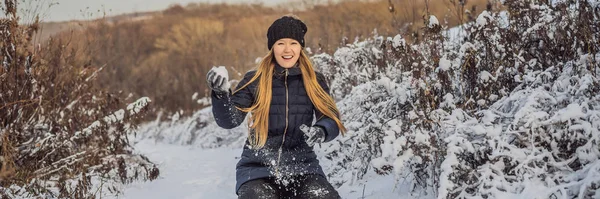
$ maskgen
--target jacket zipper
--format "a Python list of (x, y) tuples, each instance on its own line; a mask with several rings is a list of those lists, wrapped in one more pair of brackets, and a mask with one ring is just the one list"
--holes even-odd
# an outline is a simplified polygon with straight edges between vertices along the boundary
[(282, 152), (285, 141), (286, 136), (289, 122), (288, 114), (289, 112), (289, 103), (288, 86), (287, 82), (288, 74), (288, 69), (285, 69), (284, 74), (285, 72), (284, 84), (285, 82), (286, 100), (286, 106), (285, 113), (286, 111), (285, 117), (286, 123), (283, 136), (281, 145), (278, 151), (278, 156), (276, 168), (276, 175), (278, 179), (280, 177), (279, 168)]

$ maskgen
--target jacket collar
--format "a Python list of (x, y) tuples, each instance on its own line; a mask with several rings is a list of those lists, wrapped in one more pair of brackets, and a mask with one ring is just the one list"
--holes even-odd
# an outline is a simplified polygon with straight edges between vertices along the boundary
[[(288, 76), (302, 75), (301, 70), (298, 63), (297, 63), (291, 68), (287, 69), (288, 71)], [(275, 74), (278, 75), (284, 74), (286, 69), (281, 66), (276, 62), (275, 63)]]

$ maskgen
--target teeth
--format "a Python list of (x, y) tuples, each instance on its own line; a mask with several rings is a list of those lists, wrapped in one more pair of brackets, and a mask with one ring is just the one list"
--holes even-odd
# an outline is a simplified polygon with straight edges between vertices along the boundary
[(283, 58), (288, 59), (292, 58), (294, 56), (283, 56)]

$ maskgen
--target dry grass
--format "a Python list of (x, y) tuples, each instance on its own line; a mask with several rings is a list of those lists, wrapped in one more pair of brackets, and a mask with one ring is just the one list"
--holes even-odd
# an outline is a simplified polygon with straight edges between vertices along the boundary
[[(126, 106), (120, 98), (98, 87), (93, 80), (99, 68), (91, 66), (89, 60), (92, 50), (76, 45), (69, 40), (59, 38), (48, 40), (45, 46), (34, 45), (34, 34), (39, 31), (39, 20), (25, 26), (18, 23), (17, 13), (18, 0), (4, 0), (6, 18), (0, 19), (0, 52), (4, 62), (0, 68), (0, 133), (0, 198), (13, 198), (17, 196), (28, 195), (46, 198), (90, 198), (97, 194), (90, 183), (91, 175), (103, 180), (110, 181), (129, 182), (135, 179), (155, 179), (159, 173), (156, 167), (142, 156), (133, 155), (126, 136), (129, 131), (138, 124), (140, 115), (127, 112), (119, 116), (120, 120), (108, 122), (105, 118)], [(123, 162), (128, 162), (124, 167), (115, 167)], [(146, 108), (140, 107), (144, 113)]]
[(207, 94), (204, 78), (206, 73), (212, 66), (221, 65), (227, 66), (242, 74), (232, 73), (232, 79), (238, 79), (244, 72), (255, 66), (255, 60), (267, 53), (266, 30), (273, 20), (285, 14), (293, 13), (301, 18), (308, 26), (309, 30), (306, 36), (307, 45), (313, 53), (332, 53), (340, 46), (370, 37), (375, 33), (389, 37), (400, 33), (410, 39), (412, 35), (418, 35), (429, 15), (436, 15), (444, 25), (453, 26), (470, 19), (468, 14), (463, 14), (462, 10), (469, 9), (474, 5), (478, 8), (474, 12), (480, 12), (485, 6), (488, 0), (472, 0), (463, 6), (452, 0), (425, 1), (421, 0), (392, 0), (390, 1), (345, 1), (340, 4), (307, 6), (307, 10), (298, 11), (267, 7), (259, 5), (193, 4), (186, 7), (175, 5), (150, 19), (111, 21), (100, 22), (81, 31), (65, 32), (58, 37), (89, 50), (77, 54), (79, 60), (93, 67), (106, 66), (106, 70), (99, 78), (99, 83), (110, 90), (125, 95), (131, 93), (135, 96), (149, 96), (156, 102), (158, 107), (169, 112), (183, 110), (187, 113), (202, 107), (190, 98), (194, 92), (199, 92), (201, 96)]

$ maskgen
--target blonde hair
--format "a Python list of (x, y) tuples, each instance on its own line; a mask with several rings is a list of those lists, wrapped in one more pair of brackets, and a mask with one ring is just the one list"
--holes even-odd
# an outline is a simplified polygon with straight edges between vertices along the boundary
[[(251, 118), (248, 123), (250, 131), (249, 134), (250, 138), (249, 140), (251, 145), (259, 148), (264, 146), (266, 142), (268, 134), (268, 123), (272, 92), (272, 77), (274, 73), (275, 60), (273, 50), (271, 50), (261, 61), (257, 67), (255, 75), (251, 78), (249, 82), (242, 86), (233, 93), (235, 93), (251, 84), (253, 82), (259, 80), (257, 90), (258, 94), (253, 105), (247, 108), (243, 108), (235, 107), (245, 112), (251, 112)], [(341, 122), (339, 111), (333, 99), (319, 84), (313, 66), (305, 52), (302, 49), (299, 59), (299, 66), (301, 70), (304, 84), (307, 93), (311, 101), (317, 110), (335, 121), (343, 135), (347, 130)]]

